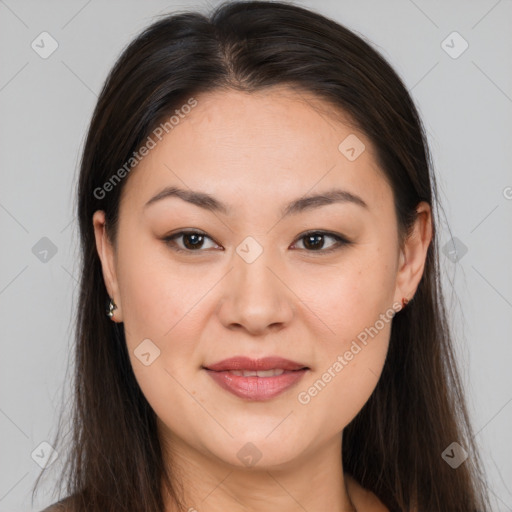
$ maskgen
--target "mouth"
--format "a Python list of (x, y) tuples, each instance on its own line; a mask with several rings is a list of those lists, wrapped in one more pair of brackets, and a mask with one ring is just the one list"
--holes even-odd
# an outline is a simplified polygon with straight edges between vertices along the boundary
[(222, 388), (240, 398), (252, 401), (261, 401), (268, 400), (277, 396), (294, 386), (305, 374), (310, 368), (305, 365), (290, 360), (277, 357), (268, 357), (261, 359), (252, 359), (245, 357), (234, 357), (214, 364), (202, 367), (214, 381)]

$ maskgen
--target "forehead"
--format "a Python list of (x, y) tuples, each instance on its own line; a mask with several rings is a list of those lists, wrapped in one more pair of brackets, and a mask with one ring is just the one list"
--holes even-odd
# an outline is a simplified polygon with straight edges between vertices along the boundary
[[(287, 199), (339, 185), (358, 195), (364, 195), (368, 203), (388, 200), (390, 191), (374, 156), (374, 149), (369, 139), (353, 125), (348, 116), (313, 95), (283, 87), (275, 87), (251, 93), (231, 90), (219, 90), (194, 96), (196, 103), (193, 109), (185, 109), (174, 126), (148, 153), (131, 173), (123, 191), (123, 200), (142, 205), (164, 186), (171, 185), (203, 191), (220, 198), (243, 200), (267, 205), (275, 201), (281, 204)], [(353, 159), (354, 152), (346, 154), (347, 144), (355, 149), (357, 158)]]

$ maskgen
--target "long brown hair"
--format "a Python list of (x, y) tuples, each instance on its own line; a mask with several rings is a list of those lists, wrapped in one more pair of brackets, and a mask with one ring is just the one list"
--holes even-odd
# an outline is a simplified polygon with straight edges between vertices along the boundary
[[(122, 324), (112, 323), (105, 314), (107, 293), (96, 248), (92, 220), (93, 212), (104, 209), (109, 236), (115, 243), (120, 195), (128, 175), (105, 194), (97, 193), (118, 169), (122, 168), (158, 124), (189, 98), (204, 92), (228, 88), (250, 92), (282, 84), (316, 95), (334, 110), (345, 113), (375, 146), (379, 165), (392, 187), (401, 241), (406, 238), (415, 219), (415, 208), (420, 201), (427, 201), (439, 217), (436, 183), (425, 133), (415, 105), (400, 78), (378, 52), (356, 34), (332, 20), (298, 6), (276, 2), (224, 2), (208, 16), (193, 11), (163, 16), (128, 45), (108, 76), (94, 112), (83, 151), (77, 195), (81, 250), (81, 277), (76, 329), (74, 400), (70, 429), (72, 440), (60, 482), (74, 512), (164, 512), (162, 488), (180, 503), (179, 484), (168, 476), (157, 434), (155, 415), (138, 386), (129, 360)], [(447, 511), (473, 512), (489, 510), (488, 498), (459, 377), (441, 288), (435, 215), (433, 239), (429, 247), (424, 272), (412, 302), (393, 319), (389, 351), (380, 380), (366, 405), (343, 431), (343, 469), (378, 497), (390, 510)], [(455, 470), (442, 459), (442, 452), (455, 441), (469, 453), (469, 458)]]

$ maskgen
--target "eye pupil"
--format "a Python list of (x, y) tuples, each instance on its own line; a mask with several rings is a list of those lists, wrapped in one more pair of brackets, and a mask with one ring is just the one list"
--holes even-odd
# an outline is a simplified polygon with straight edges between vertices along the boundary
[[(204, 238), (203, 235), (198, 234), (194, 233), (183, 234), (183, 241), (185, 246), (189, 249), (196, 249), (201, 246)], [(189, 241), (187, 240), (192, 239), (196, 241), (194, 242), (193, 240), (191, 244), (187, 242)]]
[[(307, 248), (318, 249), (322, 247), (323, 245), (323, 236), (325, 235), (319, 234), (312, 234), (305, 237), (305, 244), (304, 244)], [(319, 244), (318, 242), (320, 238), (321, 239)]]

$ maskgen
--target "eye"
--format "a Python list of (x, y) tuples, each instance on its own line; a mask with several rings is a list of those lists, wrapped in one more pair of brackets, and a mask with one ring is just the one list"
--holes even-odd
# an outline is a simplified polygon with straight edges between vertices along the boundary
[[(204, 249), (204, 243), (205, 239), (212, 240), (212, 239), (203, 233), (198, 231), (181, 231), (171, 236), (162, 239), (175, 250), (179, 252), (201, 252), (197, 249)], [(176, 240), (183, 238), (183, 246), (177, 246)]]
[[(318, 231), (311, 231), (301, 236), (298, 240), (300, 241), (304, 240), (303, 244), (307, 252), (318, 252), (323, 254), (332, 252), (352, 242), (343, 237), (333, 233)], [(203, 252), (199, 250), (205, 248), (204, 244), (205, 240), (209, 240), (213, 242), (213, 240), (205, 234), (199, 231), (180, 231), (170, 236), (163, 238), (164, 242), (178, 252)], [(335, 241), (327, 248), (324, 247), (326, 237)], [(176, 241), (181, 239), (182, 245), (180, 246)]]
[[(331, 233), (319, 231), (312, 231), (300, 236), (299, 241), (305, 240), (303, 244), (306, 248), (307, 252), (315, 252), (328, 253), (336, 250), (343, 246), (352, 243), (342, 236)], [(326, 249), (324, 247), (325, 238), (330, 238), (336, 241), (332, 244)]]

